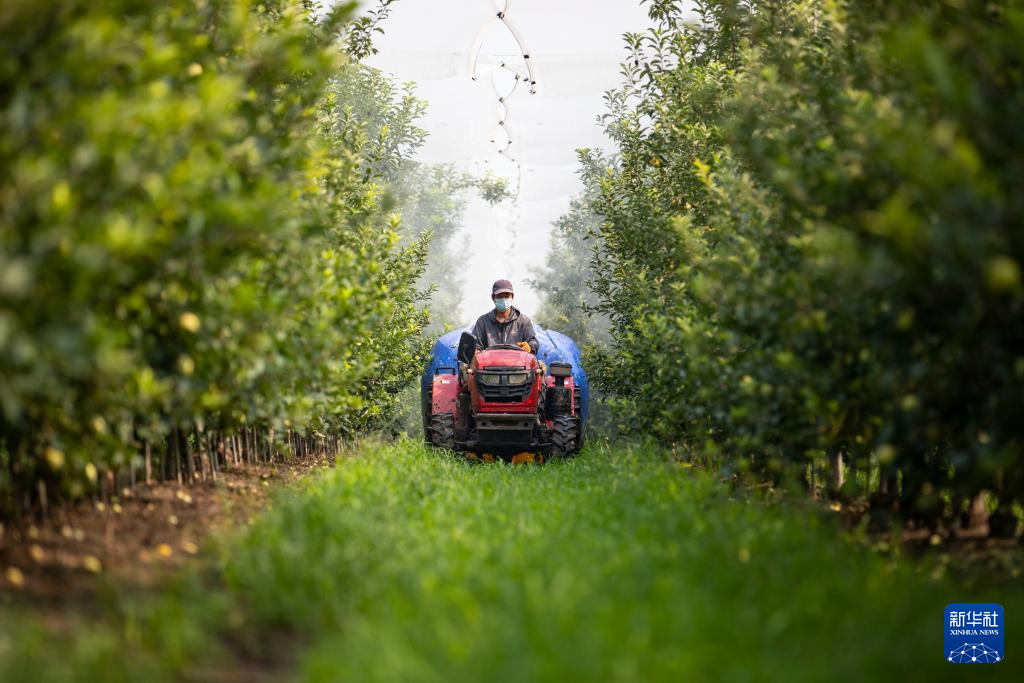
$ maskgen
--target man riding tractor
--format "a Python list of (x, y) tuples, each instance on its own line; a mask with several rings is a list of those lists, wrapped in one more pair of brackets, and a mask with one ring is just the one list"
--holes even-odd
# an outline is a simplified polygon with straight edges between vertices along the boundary
[[(423, 382), (424, 424), (427, 440), (433, 445), (454, 450), (493, 454), (506, 459), (517, 453), (528, 451), (550, 456), (568, 456), (578, 451), (582, 444), (582, 417), (585, 413), (585, 375), (578, 365), (578, 351), (570, 339), (547, 330), (543, 334), (546, 346), (542, 346), (530, 318), (511, 305), (514, 294), (509, 280), (497, 280), (492, 287), (493, 310), (479, 318), (471, 332), (463, 332), (458, 338), (456, 352), (454, 333), (439, 340)], [(539, 348), (549, 363), (544, 363), (538, 356)]]
[(538, 345), (532, 322), (529, 317), (522, 313), (512, 305), (514, 294), (511, 282), (506, 279), (498, 279), (492, 286), (491, 298), (494, 303), (494, 309), (479, 317), (472, 332), (481, 349), (501, 345), (515, 345), (527, 352), (537, 355)]

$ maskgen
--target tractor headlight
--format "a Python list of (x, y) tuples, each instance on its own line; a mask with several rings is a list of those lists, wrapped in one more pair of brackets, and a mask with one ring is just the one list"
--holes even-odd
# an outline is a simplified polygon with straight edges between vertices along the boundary
[(501, 376), (496, 374), (477, 374), (477, 381), (483, 384), (491, 386), (500, 384)]
[(526, 383), (529, 380), (530, 376), (528, 373), (517, 373), (508, 375), (508, 385), (518, 385)]

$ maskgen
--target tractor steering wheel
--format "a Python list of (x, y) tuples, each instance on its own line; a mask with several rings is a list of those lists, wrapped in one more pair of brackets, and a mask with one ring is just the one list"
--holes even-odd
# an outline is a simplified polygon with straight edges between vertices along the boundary
[(520, 351), (524, 350), (519, 347), (519, 346), (507, 344), (497, 344), (488, 347), (487, 346), (485, 350), (495, 349), (499, 349), (516, 350)]

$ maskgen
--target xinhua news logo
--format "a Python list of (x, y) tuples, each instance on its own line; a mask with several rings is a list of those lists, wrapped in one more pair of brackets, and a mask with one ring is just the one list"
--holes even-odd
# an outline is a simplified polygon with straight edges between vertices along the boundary
[(1003, 608), (995, 603), (953, 603), (945, 607), (945, 658), (951, 663), (998, 663), (1004, 658), (1004, 631)]

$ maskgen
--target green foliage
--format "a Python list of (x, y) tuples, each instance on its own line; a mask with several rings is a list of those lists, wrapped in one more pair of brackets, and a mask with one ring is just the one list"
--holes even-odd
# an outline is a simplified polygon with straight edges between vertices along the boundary
[[(397, 0), (378, 0), (376, 8), (355, 19), (347, 28), (344, 36), (347, 53), (359, 61), (378, 52), (373, 43), (374, 34), (383, 34), (383, 29), (379, 26), (390, 14), (392, 4)], [(319, 6), (319, 2), (315, 3)]]
[[(345, 77), (334, 81), (327, 97), (332, 113), (328, 130), (360, 130), (360, 169), (366, 178), (379, 178), (387, 181), (387, 205), (400, 220), (395, 225), (401, 251), (395, 263), (417, 264), (418, 270), (402, 274), (416, 284), (399, 299), (391, 329), (372, 336), (368, 341), (377, 357), (388, 359), (364, 385), (365, 409), (359, 426), (394, 430), (399, 427), (409, 434), (422, 431), (418, 382), (413, 377), (422, 368), (437, 335), (462, 322), (456, 318), (461, 299), (461, 255), (453, 249), (454, 239), (461, 225), (468, 193), (474, 190), (492, 205), (510, 197), (504, 179), (459, 172), (451, 165), (421, 163), (411, 160), (427, 136), (415, 123), (425, 110), (426, 103), (416, 98), (412, 84), (399, 85), (395, 79), (377, 70), (354, 64), (345, 70)], [(416, 321), (413, 325), (402, 327), (405, 320)]]
[(585, 149), (581, 155), (582, 165), (581, 178), (587, 191), (570, 201), (569, 211), (554, 223), (550, 253), (544, 266), (529, 283), (544, 294), (544, 304), (535, 317), (540, 324), (568, 335), (576, 340), (581, 347), (609, 341), (607, 317), (593, 314), (599, 301), (590, 284), (595, 278), (593, 263), (600, 258), (600, 241), (594, 238), (600, 227), (601, 217), (594, 212), (594, 205), (598, 197), (596, 181), (605, 168), (615, 162)]
[[(544, 296), (543, 303), (534, 320), (544, 327), (563, 333), (574, 339), (583, 352), (585, 367), (589, 370), (603, 363), (603, 354), (611, 342), (610, 321), (606, 314), (598, 310), (602, 300), (590, 285), (595, 279), (594, 263), (601, 259), (601, 240), (596, 238), (602, 220), (593, 208), (599, 196), (596, 181), (614, 161), (585, 149), (581, 154), (584, 193), (571, 199), (569, 210), (554, 223), (549, 254), (543, 267), (536, 270), (535, 275), (528, 283)], [(614, 406), (618, 399), (608, 395), (598, 387), (592, 384), (586, 438), (616, 438), (620, 435), (619, 415)]]
[(336, 434), (372, 426), (393, 406), (393, 393), (418, 370), (426, 313), (415, 306), (429, 235), (402, 246), (387, 187), (392, 172), (423, 138), (412, 122), (422, 109), (410, 96), (384, 91), (390, 128), (349, 104), (360, 87), (382, 87), (338, 50), (336, 37), (352, 6), (339, 7), (315, 21), (309, 10), (289, 1), (251, 5), (235, 0), (156, 3), (108, 0), (102, 2), (8, 3), (0, 14), (0, 32), (6, 49), (0, 63), (0, 386), (0, 460), (5, 511), (44, 481), (80, 494), (101, 469), (132, 464), (145, 440), (159, 445), (171, 430), (230, 430), (257, 423), (283, 434), (286, 428)]
[[(748, 678), (751, 671), (782, 671), (792, 680), (952, 680), (958, 673), (936, 655), (936, 609), (960, 588), (941, 576), (940, 563), (904, 563), (899, 556), (883, 557), (841, 539), (828, 511), (760, 499), (743, 500), (717, 477), (648, 451), (591, 449), (573, 460), (536, 467), (472, 464), (406, 441), (390, 446), (363, 444), (356, 455), (279, 497), (270, 509), (238, 538), (222, 546), (219, 558), (224, 585), (214, 602), (195, 583), (150, 607), (123, 609), (131, 628), (116, 620), (82, 627), (79, 640), (63, 648), (73, 663), (81, 657), (108, 664), (110, 680), (152, 680), (186, 670), (211, 671), (201, 653), (215, 651), (217, 629), (229, 629), (232, 643), (262, 657), (292, 654), (304, 680), (408, 681), (731, 680)], [(54, 680), (45, 674), (68, 666), (61, 658), (34, 657), (32, 629), (21, 622), (0, 654), (0, 675), (6, 680)], [(1008, 613), (1022, 602), (1020, 588), (986, 588), (975, 597), (1000, 601)], [(303, 644), (299, 653), (279, 652), (281, 632), (297, 636), (283, 642)], [(167, 659), (156, 656), (172, 633), (180, 633)], [(116, 650), (126, 633), (138, 647)]]
[[(416, 98), (413, 83), (400, 84), (392, 77), (372, 68), (354, 65), (346, 69), (346, 78), (336, 80), (328, 98), (337, 107), (337, 115), (330, 125), (343, 131), (362, 126), (365, 141), (360, 154), (362, 171), (368, 177), (386, 180), (390, 195), (389, 204), (402, 219), (397, 229), (404, 245), (420, 240), (429, 241), (425, 267), (417, 282), (421, 308), (430, 299), (429, 336), (437, 335), (446, 327), (460, 322), (451, 317), (458, 310), (461, 297), (460, 256), (452, 250), (454, 237), (461, 226), (468, 193), (474, 190), (492, 206), (510, 197), (506, 179), (490, 175), (478, 176), (460, 172), (453, 165), (420, 163), (412, 159), (428, 135), (416, 123), (426, 110), (426, 102)], [(357, 31), (359, 24), (354, 24), (348, 31)]]
[(1021, 177), (1024, 142), (1018, 123), (1024, 113), (1024, 82), (1017, 49), (1024, 30), (1024, 6), (1013, 0), (990, 3), (712, 1), (697, 3), (697, 23), (686, 23), (682, 3), (656, 0), (649, 8), (656, 25), (649, 33), (629, 36), (628, 86), (610, 95), (606, 126), (619, 145), (620, 163), (589, 183), (593, 209), (603, 217), (592, 283), (614, 325), (616, 344), (598, 372), (599, 384), (632, 405), (631, 421), (669, 441), (690, 443), (730, 466), (774, 478), (842, 454), (860, 471), (879, 463), (886, 481), (899, 481), (908, 511), (954, 516), (981, 489), (997, 490), (1004, 508), (1024, 495), (1021, 412), (1024, 407), (1024, 302)]
[[(425, 269), (419, 280), (421, 290), (430, 292), (430, 321), (425, 331), (432, 344), (436, 336), (453, 327), (460, 326), (466, 322), (457, 318), (462, 296), (462, 277), (465, 255), (459, 249), (456, 237), (461, 227), (468, 197), (474, 191), (492, 206), (511, 197), (505, 179), (489, 175), (479, 176), (460, 172), (452, 165), (406, 162), (400, 170), (393, 186), (396, 202), (401, 208), (403, 239), (408, 240), (427, 233), (431, 236)], [(419, 403), (414, 400), (417, 416)]]

